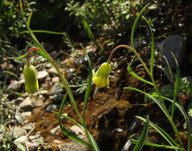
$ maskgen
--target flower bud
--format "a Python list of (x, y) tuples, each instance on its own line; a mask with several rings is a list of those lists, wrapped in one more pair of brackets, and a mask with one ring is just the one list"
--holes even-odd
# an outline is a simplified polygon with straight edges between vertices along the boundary
[(24, 73), (25, 83), (25, 91), (27, 91), (29, 93), (35, 93), (39, 88), (38, 80), (37, 77), (37, 73), (35, 67), (32, 65), (28, 65), (30, 66), (25, 66), (23, 73)]
[(96, 85), (99, 89), (100, 88), (105, 87), (105, 86), (109, 88), (109, 75), (111, 71), (111, 67), (109, 63), (103, 63), (100, 67), (98, 71), (93, 75), (93, 81)]

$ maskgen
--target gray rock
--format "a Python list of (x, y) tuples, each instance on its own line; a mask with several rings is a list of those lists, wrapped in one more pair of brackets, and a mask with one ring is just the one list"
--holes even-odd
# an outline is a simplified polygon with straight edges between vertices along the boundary
[(8, 90), (9, 89), (13, 91), (19, 92), (21, 89), (21, 83), (20, 82), (15, 80), (16, 81), (14, 81), (8, 86)]
[(186, 46), (184, 38), (179, 35), (174, 35), (170, 36), (163, 40), (160, 47), (161, 52), (162, 56), (162, 60), (163, 65), (167, 65), (164, 58), (163, 57), (164, 56), (166, 57), (168, 61), (171, 68), (171, 69), (175, 70), (176, 68), (175, 60), (174, 59), (172, 55), (171, 56), (171, 51), (174, 54), (178, 62), (179, 66), (181, 66), (184, 60), (186, 52)]
[(33, 102), (30, 97), (27, 97), (19, 106), (21, 110), (26, 112), (27, 111), (31, 111), (33, 108), (34, 107)]
[(45, 111), (47, 112), (51, 112), (56, 111), (59, 107), (60, 106), (53, 104), (49, 104), (51, 105), (48, 105)]
[(53, 103), (54, 104), (60, 105), (64, 97), (64, 94), (59, 94), (61, 95), (53, 95), (49, 97), (50, 99)]
[(76, 141), (72, 140), (71, 141), (63, 144), (59, 145), (58, 146), (59, 151), (88, 151), (88, 147)]
[(65, 89), (64, 89), (57, 83), (55, 83), (52, 88), (50, 92), (51, 95), (56, 95), (54, 94), (59, 95), (61, 95), (59, 94), (65, 93)]
[(81, 56), (77, 58), (76, 58), (75, 62), (74, 62), (77, 67), (81, 65), (81, 64), (87, 67), (88, 67), (88, 63), (87, 58), (86, 56)]
[(50, 95), (50, 100), (55, 104), (60, 104), (62, 101), (64, 97), (65, 93), (65, 89), (61, 87), (61, 86), (56, 83), (55, 83), (50, 92), (51, 96)]

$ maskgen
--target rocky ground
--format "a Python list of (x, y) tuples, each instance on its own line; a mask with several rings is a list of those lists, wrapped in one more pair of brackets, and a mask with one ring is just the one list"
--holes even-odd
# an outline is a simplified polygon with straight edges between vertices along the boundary
[[(132, 145), (129, 144), (129, 136), (134, 133), (139, 136), (143, 128), (144, 123), (135, 118), (136, 114), (145, 117), (149, 115), (151, 120), (161, 126), (170, 131), (170, 127), (167, 126), (166, 121), (160, 110), (156, 105), (151, 102), (144, 102), (144, 96), (136, 92), (128, 90), (124, 90), (123, 87), (136, 87), (148, 92), (153, 89), (130, 75), (126, 69), (128, 64), (133, 56), (133, 54), (128, 54), (127, 50), (123, 49), (117, 52), (112, 62), (112, 71), (110, 77), (110, 88), (97, 89), (95, 85), (92, 85), (91, 94), (87, 107), (86, 114), (86, 120), (87, 126), (90, 132), (95, 138), (99, 146), (101, 151), (113, 151), (122, 150), (126, 151), (131, 150)], [(21, 74), (19, 80), (13, 80), (9, 76), (10, 83), (2, 97), (2, 101), (7, 101), (10, 106), (13, 107), (15, 112), (9, 112), (12, 116), (9, 127), (5, 127), (5, 131), (15, 138), (13, 142), (18, 142), (27, 147), (29, 151), (43, 150), (60, 151), (84, 151), (89, 149), (86, 147), (66, 137), (61, 131), (59, 125), (58, 116), (53, 111), (58, 112), (61, 103), (65, 93), (65, 89), (58, 84), (60, 80), (58, 75), (54, 68), (47, 61), (42, 58), (37, 58), (33, 57), (36, 68), (38, 71), (38, 77), (40, 85), (40, 89), (37, 93), (30, 95), (24, 92), (24, 81), (23, 74)], [(81, 112), (83, 105), (84, 93), (86, 89), (86, 82), (88, 74), (87, 65), (87, 61), (82, 50), (77, 48), (78, 50), (66, 52), (63, 50), (53, 51), (49, 54), (57, 61), (61, 71), (71, 86), (77, 103), (78, 108)], [(174, 46), (175, 53), (180, 60), (179, 62), (184, 76), (190, 76), (190, 71), (187, 75), (185, 71), (191, 66), (190, 61), (185, 60), (187, 51), (184, 40), (180, 46), (175, 48), (175, 43), (179, 42), (181, 37), (177, 37), (172, 36), (168, 41), (164, 41), (156, 45), (157, 52), (156, 61), (156, 66), (154, 71), (156, 80), (160, 87), (169, 81), (165, 76), (162, 70), (161, 59), (159, 56), (159, 52), (163, 53), (169, 51), (170, 47)], [(85, 48), (93, 63), (94, 69), (97, 69), (100, 64), (108, 58), (98, 53), (91, 42)], [(82, 130), (69, 121), (63, 118), (63, 125), (79, 137), (87, 140), (86, 136)], [(142, 78), (149, 79), (145, 71), (138, 61), (134, 61), (133, 70)], [(70, 102), (67, 102), (62, 113), (78, 121)], [(147, 63), (150, 56), (150, 52), (142, 43), (136, 48), (143, 50), (139, 52), (141, 56)], [(150, 129), (150, 134), (147, 140), (156, 143), (164, 143), (163, 141), (153, 129)], [(14, 69), (14, 64), (1, 63), (2, 71), (7, 69), (11, 70)], [(183, 121), (181, 119), (176, 126), (183, 129)], [(22, 95), (17, 95), (9, 92), (8, 89), (19, 93)], [(149, 148), (145, 147), (144, 150), (154, 150), (154, 148)], [(1, 105), (2, 116), (5, 107)], [(107, 57), (110, 52), (106, 52)], [(183, 135), (184, 141), (186, 139)]]

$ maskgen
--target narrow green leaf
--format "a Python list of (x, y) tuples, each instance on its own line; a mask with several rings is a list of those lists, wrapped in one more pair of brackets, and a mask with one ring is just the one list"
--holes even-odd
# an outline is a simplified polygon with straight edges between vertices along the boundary
[[(69, 120), (79, 127), (83, 130), (85, 129), (80, 125), (80, 124), (70, 117), (65, 115), (61, 114), (61, 117), (62, 117)], [(57, 112), (54, 111), (52, 112), (59, 116), (60, 114), (61, 113)]]
[(135, 21), (132, 28), (131, 35), (131, 44), (133, 48), (135, 48), (134, 45), (134, 34), (138, 24), (139, 20), (140, 20), (141, 16), (145, 10), (147, 8), (149, 4), (147, 4), (140, 12), (136, 19), (135, 20)]
[(27, 54), (23, 54), (25, 55), (22, 55), (18, 57), (7, 57), (8, 59), (17, 60), (23, 59), (23, 58), (27, 56)]
[(153, 86), (154, 84), (151, 82), (144, 79), (139, 76), (131, 69), (131, 65), (134, 60), (135, 56), (136, 57), (135, 55), (129, 64), (127, 68), (128, 72), (134, 77), (138, 79), (143, 82), (144, 82)]
[[(58, 35), (62, 35), (65, 33), (61, 32), (50, 31), (44, 30), (30, 30), (34, 33), (40, 33), (51, 34)], [(20, 32), (20, 34), (25, 34), (30, 32), (28, 31), (24, 31)]]
[(8, 89), (8, 91), (16, 95), (21, 96), (25, 96), (25, 94), (13, 91), (13, 90)]
[(149, 21), (143, 16), (142, 16), (147, 23), (149, 27), (151, 35), (151, 59), (150, 57), (151, 61), (150, 69), (152, 76), (153, 74), (153, 70), (154, 56), (154, 37), (151, 25)]
[[(180, 151), (181, 149), (181, 148), (174, 146), (162, 145), (153, 143), (145, 142), (144, 145), (148, 146), (161, 148), (166, 149), (170, 149), (179, 150)], [(136, 144), (137, 144), (138, 140), (133, 139), (131, 135), (130, 137), (131, 139), (131, 143)]]
[(92, 64), (89, 57), (84, 48), (81, 44), (80, 44), (87, 58), (89, 66), (89, 77), (86, 91), (84, 99), (83, 114), (83, 125), (85, 128), (86, 134), (87, 134), (89, 139), (90, 139), (91, 144), (92, 144), (95, 151), (99, 151), (99, 148), (95, 140), (89, 132), (86, 127), (85, 118), (85, 113), (88, 100), (89, 96), (90, 96), (90, 92), (92, 83)]
[(88, 100), (90, 93), (92, 81), (92, 64), (89, 57), (84, 48), (84, 47), (80, 44), (87, 58), (89, 66), (89, 77), (86, 91), (84, 99), (83, 114), (83, 118), (85, 121), (84, 117), (85, 119), (85, 112)]
[[(83, 144), (84, 145), (89, 146), (87, 147), (92, 148), (92, 146), (88, 144), (84, 141), (78, 137), (74, 134), (67, 130), (62, 123), (61, 116), (63, 116), (65, 115), (62, 115), (62, 111), (67, 98), (67, 94), (66, 93), (61, 104), (59, 112), (59, 121), (60, 127), (63, 133), (68, 137), (74, 140)], [(76, 123), (78, 122), (76, 122), (72, 119), (68, 117), (64, 117), (67, 118), (68, 118), (68, 119), (73, 121), (74, 122), (78, 125), (80, 125)]]
[[(178, 146), (176, 142), (173, 140), (171, 136), (170, 137), (168, 133), (167, 133), (162, 129), (158, 126), (152, 122), (150, 121), (149, 125), (155, 129), (171, 146), (176, 146), (177, 147)], [(135, 117), (137, 118), (145, 122), (146, 122), (146, 119), (142, 117), (138, 116)]]
[(27, 20), (27, 29), (29, 30), (30, 29), (30, 25), (32, 14), (32, 12), (31, 12)]
[(88, 24), (87, 25), (87, 21), (83, 20), (82, 19), (82, 24), (84, 29), (87, 33), (89, 37), (98, 48), (99, 49), (101, 53), (103, 53), (103, 49), (100, 47), (95, 38), (95, 37), (92, 32)]
[(174, 110), (175, 102), (177, 97), (179, 85), (179, 77), (180, 73), (179, 70), (179, 66), (176, 58), (174, 54), (171, 52), (172, 55), (175, 61), (176, 65), (176, 70), (175, 85), (174, 94), (172, 108), (172, 115), (171, 113), (172, 120), (174, 115)]
[[(136, 88), (126, 87), (123, 89), (127, 89), (136, 91), (146, 95), (152, 99), (160, 108), (163, 112), (169, 121), (174, 131), (177, 136), (177, 137), (179, 140), (180, 145), (183, 146), (183, 144), (180, 137), (178, 133), (178, 131), (175, 125), (175, 124), (171, 118), (171, 117), (168, 112), (165, 106), (163, 105), (162, 104), (160, 101), (149, 94), (143, 91)], [(160, 96), (164, 99), (166, 97)], [(167, 97), (166, 99), (168, 99)]]
[(27, 41), (25, 42), (31, 47), (36, 47), (34, 45)]
[[(175, 106), (179, 109), (183, 116), (187, 124), (188, 139), (188, 149), (186, 150), (190, 151), (191, 149), (191, 126), (190, 121), (188, 116), (183, 108), (184, 107), (182, 107), (176, 102), (175, 101)], [(173, 103), (173, 100), (170, 99), (166, 97), (162, 97), (163, 99), (172, 103)]]
[(149, 128), (149, 117), (147, 117), (147, 119), (145, 123), (144, 129), (142, 133), (140, 138), (139, 139), (137, 143), (133, 149), (133, 151), (140, 151), (142, 149), (148, 134)]
[(13, 76), (18, 79), (20, 78), (14, 73), (9, 71), (3, 71), (3, 73), (9, 74)]
[(32, 13), (30, 13), (30, 14), (27, 21), (27, 28), (29, 32), (29, 33), (33, 39), (36, 45), (41, 51), (36, 51), (39, 53), (44, 57), (54, 66), (51, 60), (50, 59), (50, 58), (46, 52), (43, 47), (37, 39), (35, 35), (33, 33), (30, 27), (31, 17), (32, 17)]
[[(63, 115), (60, 116), (63, 117), (71, 121), (79, 127), (85, 132), (86, 132), (88, 136), (90, 138), (90, 142), (94, 145), (93, 146), (94, 151), (99, 151), (99, 149), (94, 139), (90, 133), (82, 126), (77, 122), (71, 118), (67, 116)], [(60, 114), (56, 112), (55, 112), (54, 113), (58, 115)], [(88, 147), (90, 147), (89, 145)]]
[(149, 94), (139, 89), (130, 87), (124, 87), (124, 89), (131, 90), (133, 90), (141, 93), (146, 95), (154, 101), (161, 109), (164, 113), (169, 120), (170, 118), (169, 114), (165, 111), (164, 107), (159, 100), (155, 98)]

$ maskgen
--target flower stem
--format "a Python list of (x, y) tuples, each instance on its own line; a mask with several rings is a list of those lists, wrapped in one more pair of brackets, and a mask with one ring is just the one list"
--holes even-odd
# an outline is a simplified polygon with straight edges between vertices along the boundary
[(143, 65), (145, 69), (151, 78), (151, 74), (145, 63), (143, 61), (137, 51), (133, 48), (127, 45), (123, 44), (121, 45), (119, 45), (113, 49), (107, 61), (108, 64), (111, 60), (113, 55), (116, 51), (117, 49), (125, 47), (123, 48), (125, 48), (129, 49), (134, 52), (134, 53), (138, 58)]
[(29, 56), (32, 51), (35, 50), (40, 51), (40, 49), (35, 47), (33, 47), (29, 49), (27, 53), (27, 66), (30, 66)]

